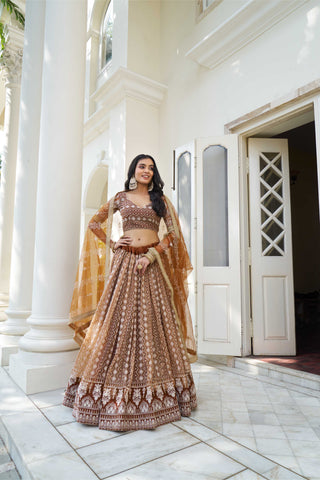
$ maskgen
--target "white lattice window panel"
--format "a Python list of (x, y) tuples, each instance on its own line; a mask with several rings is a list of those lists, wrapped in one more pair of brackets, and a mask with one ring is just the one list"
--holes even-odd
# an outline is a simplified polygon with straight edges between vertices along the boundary
[(259, 156), (260, 168), (260, 198), (262, 254), (265, 256), (283, 256), (285, 251), (284, 242), (285, 231), (284, 222), (283, 180), (282, 161), (280, 152), (261, 152)]

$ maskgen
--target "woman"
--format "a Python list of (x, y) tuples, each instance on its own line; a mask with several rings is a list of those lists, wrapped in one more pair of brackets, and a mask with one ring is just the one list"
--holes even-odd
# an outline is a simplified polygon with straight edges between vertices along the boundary
[[(196, 407), (196, 394), (190, 364), (197, 359), (191, 319), (187, 303), (187, 275), (192, 269), (175, 210), (162, 191), (164, 184), (160, 177), (154, 159), (148, 155), (140, 154), (130, 164), (124, 191), (118, 193), (93, 216), (88, 226), (80, 259), (70, 312), (71, 326), (75, 331), (75, 339), (82, 344), (66, 390), (63, 404), (73, 408), (73, 414), (78, 422), (98, 426), (102, 429), (120, 431), (144, 429), (153, 429), (162, 424), (178, 420), (183, 416), (190, 416), (192, 409)], [(112, 224), (116, 224), (114, 212), (120, 212), (124, 234), (115, 243), (111, 238)], [(160, 242), (159, 238), (160, 222), (164, 223), (166, 233)], [(109, 258), (110, 248), (113, 252), (113, 259), (109, 270)]]

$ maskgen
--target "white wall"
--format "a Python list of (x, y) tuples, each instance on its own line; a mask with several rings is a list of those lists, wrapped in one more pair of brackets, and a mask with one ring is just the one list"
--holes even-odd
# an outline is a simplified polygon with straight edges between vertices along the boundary
[(168, 96), (161, 109), (160, 137), (161, 141), (161, 159), (166, 161), (171, 158), (173, 148), (198, 137), (224, 134), (224, 124), (238, 117), (320, 77), (320, 63), (316, 61), (320, 45), (320, 8), (318, 0), (310, 0), (273, 27), (214, 69), (210, 70), (185, 57), (186, 52), (210, 31), (210, 21), (214, 27), (227, 11), (231, 12), (236, 2), (230, 2), (225, 0), (199, 23), (195, 22), (195, 7), (193, 2), (163, 2), (161, 8), (161, 42), (162, 56), (161, 81), (168, 84)]
[(160, 69), (161, 65), (160, 58), (160, 29), (161, 21), (160, 14), (161, 0), (129, 0), (128, 42), (128, 69), (156, 80), (160, 79)]

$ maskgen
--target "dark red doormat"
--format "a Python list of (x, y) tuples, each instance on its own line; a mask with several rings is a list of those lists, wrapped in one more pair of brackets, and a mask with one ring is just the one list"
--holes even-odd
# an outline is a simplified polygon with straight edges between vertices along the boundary
[(318, 375), (320, 375), (320, 353), (308, 353), (304, 354), (299, 354), (293, 357), (280, 357), (258, 356), (252, 356), (252, 358), (285, 367), (306, 372)]

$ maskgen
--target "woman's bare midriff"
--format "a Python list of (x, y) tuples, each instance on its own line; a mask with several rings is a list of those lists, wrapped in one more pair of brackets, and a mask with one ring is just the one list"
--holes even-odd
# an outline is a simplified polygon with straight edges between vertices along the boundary
[(136, 229), (132, 230), (128, 230), (124, 232), (124, 235), (129, 236), (132, 238), (132, 243), (131, 241), (130, 246), (137, 247), (139, 247), (153, 243), (159, 242), (159, 238), (157, 232), (147, 229)]

